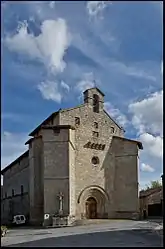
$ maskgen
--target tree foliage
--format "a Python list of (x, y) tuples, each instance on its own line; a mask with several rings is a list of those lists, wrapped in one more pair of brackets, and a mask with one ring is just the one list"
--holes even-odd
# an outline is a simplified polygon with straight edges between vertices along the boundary
[(146, 185), (145, 191), (146, 190), (153, 188), (157, 188), (162, 186), (161, 182), (158, 180), (154, 180), (156, 181), (151, 181), (149, 185)]

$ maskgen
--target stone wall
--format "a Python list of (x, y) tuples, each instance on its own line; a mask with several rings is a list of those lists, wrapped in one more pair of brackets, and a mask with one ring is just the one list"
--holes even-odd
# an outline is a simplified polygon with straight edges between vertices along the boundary
[[(1, 202), (1, 212), (2, 222), (5, 223), (9, 223), (12, 219), (14, 215), (19, 214), (29, 215), (29, 164), (28, 155), (27, 155), (18, 161), (5, 172), (4, 171), (3, 180), (3, 198)], [(23, 187), (23, 194), (21, 194), (21, 184)], [(14, 197), (12, 194), (12, 188), (14, 191)]]
[(16, 215), (23, 214), (28, 220), (29, 216), (29, 208), (30, 210), (29, 203), (29, 195), (28, 193), (24, 193), (23, 195), (18, 194), (13, 197), (9, 197), (2, 200), (1, 203), (1, 223), (5, 225), (10, 224), (11, 224), (12, 221), (14, 216)]
[[(111, 164), (111, 160), (106, 160), (109, 149), (113, 135), (123, 136), (123, 132), (119, 126), (109, 117), (105, 111), (101, 108), (99, 113), (93, 112), (92, 102), (88, 101), (90, 102), (72, 109), (65, 110), (60, 112), (60, 125), (64, 125), (68, 124), (72, 125), (76, 127), (75, 134), (75, 174), (76, 184), (72, 183), (76, 186), (75, 192), (76, 206), (76, 216), (80, 218), (82, 208), (79, 206), (83, 204), (77, 202), (79, 196), (81, 192), (84, 189), (89, 186), (98, 186), (102, 188), (107, 191), (110, 197), (113, 187), (113, 174), (114, 168), (110, 166)], [(88, 142), (105, 145), (105, 150), (88, 148), (85, 146)], [(91, 161), (93, 156), (97, 156), (99, 159), (99, 165), (93, 165)], [(106, 212), (110, 212), (111, 206), (106, 202)], [(80, 124), (78, 125), (75, 124), (75, 119), (76, 117), (80, 118)], [(111, 178), (111, 181), (107, 187), (106, 177)], [(98, 132), (98, 137), (93, 137), (93, 132)], [(106, 176), (106, 168), (109, 168), (109, 176)], [(94, 127), (96, 122), (98, 124), (98, 128)], [(112, 133), (112, 128), (114, 128), (114, 133)]]
[[(53, 215), (59, 213), (59, 198), (58, 196), (61, 191), (64, 195), (63, 200), (63, 210), (65, 215), (68, 215), (70, 210), (69, 209), (69, 151), (70, 145), (69, 128), (59, 128), (60, 129), (54, 130), (53, 128), (47, 129), (43, 129), (43, 135), (44, 157), (44, 212)], [(74, 160), (70, 159), (73, 161), (72, 164), (73, 166)]]
[(135, 216), (135, 213), (139, 213), (138, 192), (138, 147), (136, 143), (122, 139), (118, 138), (114, 138), (112, 142), (111, 151), (115, 158), (115, 175), (114, 180), (115, 178), (114, 195), (114, 200), (115, 204), (114, 208), (115, 212), (116, 210), (117, 216), (122, 216), (126, 217), (127, 216), (129, 217), (131, 213)]
[(30, 220), (31, 224), (35, 224), (37, 225), (42, 224), (44, 217), (43, 205), (44, 201), (43, 188), (44, 190), (43, 183), (43, 147), (42, 138), (40, 137), (36, 137), (29, 145), (29, 166), (30, 193)]
[[(4, 174), (4, 190), (11, 194), (11, 190), (13, 187), (17, 193), (22, 181), (30, 200), (30, 219), (33, 224), (42, 224), (45, 212), (51, 215), (57, 214), (59, 210), (59, 192), (63, 192), (63, 207), (64, 215), (73, 220), (76, 215), (76, 220), (85, 216), (86, 208), (85, 204), (88, 197), (94, 196), (97, 201), (97, 212), (99, 218), (105, 218), (126, 217), (135, 216), (138, 211), (138, 179), (137, 162), (138, 150), (137, 143), (122, 139), (124, 136), (124, 132), (108, 114), (104, 110), (104, 95), (98, 90), (93, 88), (84, 93), (84, 104), (77, 107), (59, 111), (58, 115), (53, 119), (44, 124), (29, 144), (29, 168), (28, 165), (28, 158), (24, 159), (24, 162), (13, 167)], [(93, 94), (99, 95), (99, 112), (94, 112), (93, 105)], [(25, 170), (21, 165), (26, 165), (27, 160), (27, 166)], [(91, 159), (97, 158), (96, 163)], [(18, 205), (19, 201), (17, 201), (15, 205)], [(74, 127), (65, 127), (69, 125)], [(23, 170), (27, 171), (24, 174)], [(27, 208), (29, 209), (28, 203)]]

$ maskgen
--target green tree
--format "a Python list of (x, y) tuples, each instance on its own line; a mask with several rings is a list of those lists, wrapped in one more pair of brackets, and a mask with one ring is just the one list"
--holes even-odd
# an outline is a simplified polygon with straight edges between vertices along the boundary
[(156, 181), (151, 181), (149, 185), (146, 185), (145, 191), (146, 190), (153, 188), (157, 188), (162, 186), (161, 182), (158, 181), (160, 180), (154, 180)]

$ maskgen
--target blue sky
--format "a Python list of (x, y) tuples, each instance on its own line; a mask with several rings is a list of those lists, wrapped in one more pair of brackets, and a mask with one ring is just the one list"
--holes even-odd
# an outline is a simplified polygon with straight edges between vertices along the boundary
[(163, 91), (162, 87), (163, 63), (162, 48), (163, 44), (162, 28), (163, 24), (162, 19), (162, 2), (113, 2), (95, 1), (77, 2), (39, 1), (37, 2), (12, 3), (6, 2), (2, 4), (2, 29), (1, 33), (2, 51), (2, 153), (1, 163), (3, 167), (26, 150), (24, 143), (28, 138), (28, 134), (44, 119), (53, 112), (59, 109), (74, 106), (82, 102), (82, 91), (89, 87), (92, 87), (95, 81), (97, 85), (105, 94), (105, 108), (114, 119), (125, 128), (127, 137), (142, 140), (145, 149), (140, 153), (139, 171), (140, 175), (140, 186), (142, 187), (152, 180), (159, 180), (162, 172), (162, 101)]

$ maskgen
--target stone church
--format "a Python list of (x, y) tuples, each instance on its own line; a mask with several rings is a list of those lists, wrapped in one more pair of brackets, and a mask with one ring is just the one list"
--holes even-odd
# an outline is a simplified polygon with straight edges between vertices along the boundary
[(29, 134), (30, 138), (26, 143), (29, 147), (27, 151), (13, 162), (1, 171), (3, 178), (3, 197), (1, 200), (1, 216), (3, 221), (6, 222), (12, 219), (13, 215), (22, 214), (28, 216), (31, 224), (43, 224), (45, 214), (52, 216), (62, 216), (67, 217), (68, 224), (76, 220), (87, 219), (112, 218), (137, 218), (139, 214), (138, 191), (138, 153), (139, 149), (143, 149), (141, 142), (125, 138), (124, 131), (111, 117), (104, 109), (104, 95), (97, 87), (86, 90), (84, 93), (84, 103), (73, 108), (63, 109), (53, 113)]

